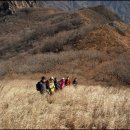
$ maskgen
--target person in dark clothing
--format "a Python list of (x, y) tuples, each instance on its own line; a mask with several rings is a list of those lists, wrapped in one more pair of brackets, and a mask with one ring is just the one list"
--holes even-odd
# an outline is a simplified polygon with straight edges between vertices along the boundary
[(71, 83), (75, 86), (73, 87), (77, 87), (78, 83), (77, 78), (74, 78), (73, 82)]
[(59, 90), (59, 86), (57, 78), (54, 78), (54, 80), (55, 90)]
[(47, 92), (46, 82), (46, 78), (43, 76), (41, 79), (40, 83), (39, 81), (38, 84), (39, 90), (42, 95), (44, 93)]
[(48, 91), (49, 89), (49, 80), (46, 80), (46, 87)]
[(46, 80), (46, 90), (48, 93), (49, 95), (51, 90), (50, 89), (49, 80)]

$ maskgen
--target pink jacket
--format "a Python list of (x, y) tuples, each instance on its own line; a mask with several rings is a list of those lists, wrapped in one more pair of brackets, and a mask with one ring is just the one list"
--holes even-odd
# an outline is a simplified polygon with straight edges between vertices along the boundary
[(61, 80), (60, 83), (60, 87), (63, 88), (65, 87), (65, 81)]

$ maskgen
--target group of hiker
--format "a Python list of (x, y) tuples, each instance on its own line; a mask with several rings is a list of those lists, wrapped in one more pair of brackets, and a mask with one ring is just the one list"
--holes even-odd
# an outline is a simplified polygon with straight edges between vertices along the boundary
[(38, 91), (42, 94), (47, 92), (48, 93), (51, 95), (56, 91), (61, 90), (65, 87), (69, 86), (68, 87), (72, 84), (72, 85), (75, 87), (77, 87), (78, 81), (77, 83), (77, 78), (74, 78), (74, 79), (71, 84), (71, 81), (69, 77), (65, 78), (67, 79), (63, 78), (61, 80), (57, 80), (57, 78), (51, 77), (50, 78), (48, 81), (44, 75), (42, 78), (41, 76), (41, 80), (36, 84), (36, 87), (37, 91)]

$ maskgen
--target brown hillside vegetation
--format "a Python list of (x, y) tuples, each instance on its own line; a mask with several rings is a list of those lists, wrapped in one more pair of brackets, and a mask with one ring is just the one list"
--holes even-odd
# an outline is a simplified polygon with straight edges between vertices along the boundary
[[(0, 100), (0, 129), (13, 128), (59, 128), (82, 128), (95, 129), (93, 128), (102, 129), (130, 129), (130, 87), (129, 89), (130, 81), (130, 26), (124, 23), (117, 15), (103, 7), (88, 8), (84, 8), (74, 12), (69, 12), (51, 8), (24, 8), (20, 9), (14, 14), (0, 17)], [(47, 77), (53, 76), (58, 78), (65, 77), (69, 75), (71, 79), (77, 77), (79, 84), (78, 89), (71, 86), (55, 93), (53, 96), (47, 94), (43, 95), (36, 91), (35, 85), (39, 78), (44, 75)]]
[[(81, 79), (88, 81), (95, 81), (101, 83), (106, 83), (110, 85), (114, 85), (122, 83), (126, 83), (129, 84), (130, 74), (128, 73), (129, 67), (130, 69), (129, 63), (130, 29), (128, 25), (122, 22), (119, 17), (110, 11), (102, 7), (93, 7), (95, 8), (82, 9), (76, 12), (67, 12), (58, 10), (51, 8), (24, 8), (18, 11), (14, 15), (10, 16), (5, 16), (0, 18), (0, 62), (0, 75), (3, 76), (11, 74), (21, 74), (42, 73), (46, 73), (55, 72), (58, 70), (62, 70), (58, 73), (71, 74), (77, 76), (81, 75)], [(105, 16), (100, 10), (107, 12)], [(110, 19), (106, 16), (108, 14)], [(76, 66), (76, 70), (74, 69)]]

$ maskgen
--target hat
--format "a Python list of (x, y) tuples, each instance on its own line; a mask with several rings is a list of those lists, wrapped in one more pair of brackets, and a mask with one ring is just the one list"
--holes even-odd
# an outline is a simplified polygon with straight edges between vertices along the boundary
[(54, 80), (54, 77), (49, 78), (52, 80)]

